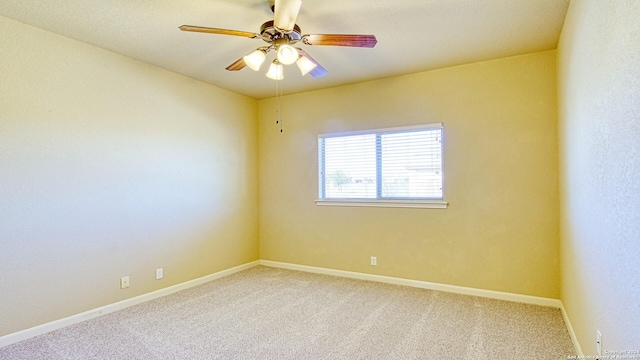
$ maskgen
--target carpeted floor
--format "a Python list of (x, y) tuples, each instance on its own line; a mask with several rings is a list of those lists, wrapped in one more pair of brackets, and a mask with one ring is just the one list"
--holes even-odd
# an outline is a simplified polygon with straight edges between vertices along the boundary
[(0, 349), (0, 359), (307, 359), (564, 359), (575, 353), (559, 309), (420, 289), (271, 268), (259, 266), (209, 283), (52, 332)]

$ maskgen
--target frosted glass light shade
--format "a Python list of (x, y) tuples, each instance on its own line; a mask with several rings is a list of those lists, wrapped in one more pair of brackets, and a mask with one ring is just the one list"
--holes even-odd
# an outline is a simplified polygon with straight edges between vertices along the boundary
[(301, 56), (297, 61), (296, 63), (302, 74), (302, 76), (306, 75), (308, 73), (312, 70), (317, 66), (317, 64), (313, 62), (306, 57), (305, 56)]
[(276, 56), (279, 62), (286, 65), (292, 64), (298, 60), (299, 55), (297, 50), (291, 46), (287, 45), (279, 45)]
[(260, 69), (261, 65), (264, 61), (266, 56), (264, 51), (262, 50), (256, 50), (243, 57), (243, 59), (246, 65), (250, 68), (255, 71), (257, 71)]
[(275, 80), (282, 80), (283, 78), (283, 65), (281, 64), (276, 60), (274, 60), (269, 69), (269, 70), (266, 75), (269, 78)]

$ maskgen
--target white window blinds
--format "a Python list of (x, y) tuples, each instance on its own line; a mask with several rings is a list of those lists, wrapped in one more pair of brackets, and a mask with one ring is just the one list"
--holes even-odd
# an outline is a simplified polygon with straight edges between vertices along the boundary
[(376, 130), (351, 133), (321, 135), (318, 137), (319, 199), (398, 199), (443, 200), (443, 163), (442, 144), (443, 132), (442, 123), (419, 126)]

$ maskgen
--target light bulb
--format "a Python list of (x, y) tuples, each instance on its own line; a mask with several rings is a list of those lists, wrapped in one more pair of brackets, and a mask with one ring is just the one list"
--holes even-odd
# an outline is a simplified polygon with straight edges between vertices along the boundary
[(268, 72), (267, 72), (266, 76), (274, 80), (282, 80), (283, 78), (283, 68), (282, 64), (279, 63), (278, 60), (274, 60), (270, 67)]
[(266, 56), (264, 51), (259, 49), (258, 49), (243, 57), (243, 59), (246, 65), (250, 68), (255, 71), (257, 71), (260, 69), (261, 65), (264, 61)]
[(306, 57), (304, 56), (300, 56), (296, 63), (302, 74), (302, 76), (306, 75), (308, 73), (315, 68), (316, 68), (317, 64), (313, 62)]
[(280, 63), (287, 65), (292, 64), (298, 60), (299, 55), (297, 50), (291, 46), (287, 45), (280, 45), (278, 48), (276, 57)]

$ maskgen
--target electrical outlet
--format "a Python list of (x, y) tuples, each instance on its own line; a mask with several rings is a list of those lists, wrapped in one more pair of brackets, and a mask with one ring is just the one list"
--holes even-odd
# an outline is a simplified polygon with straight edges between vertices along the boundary
[(602, 338), (601, 332), (598, 330), (596, 330), (596, 349), (597, 355), (598, 357), (602, 356), (602, 341), (601, 336)]
[(373, 256), (372, 256), (370, 261), (372, 266), (377, 266), (377, 257)]
[(125, 276), (120, 279), (120, 285), (121, 289), (124, 289), (129, 287), (129, 276)]
[(156, 269), (156, 280), (162, 279), (163, 277), (163, 268), (160, 268)]

